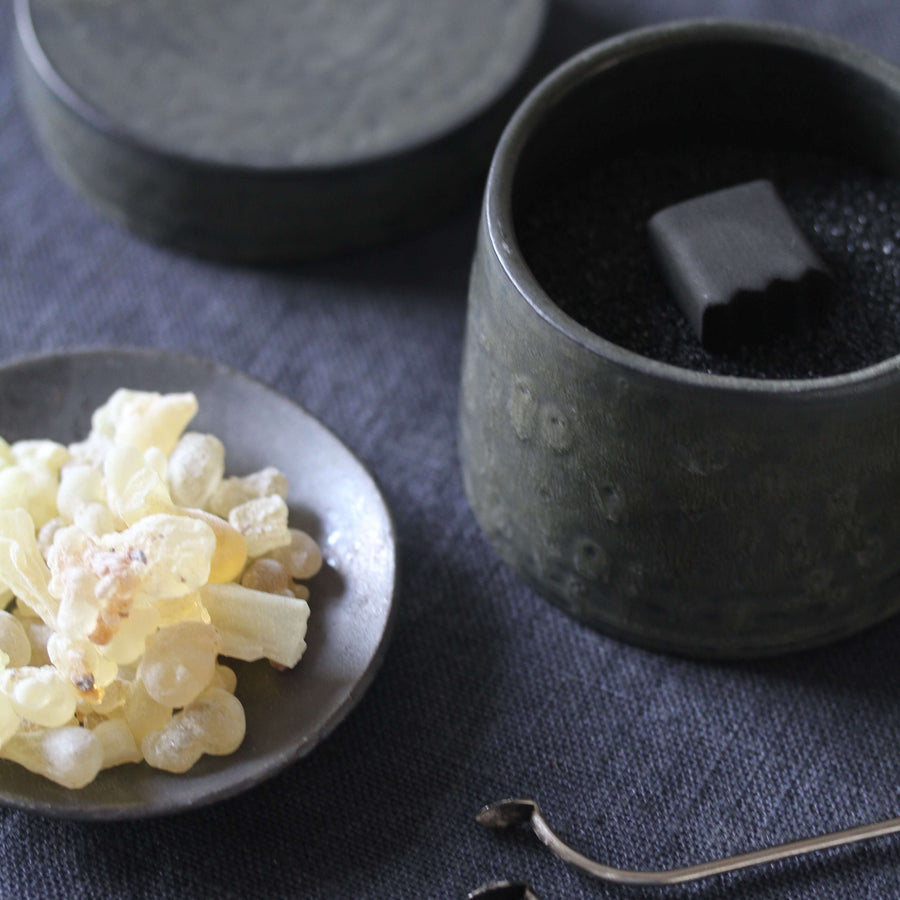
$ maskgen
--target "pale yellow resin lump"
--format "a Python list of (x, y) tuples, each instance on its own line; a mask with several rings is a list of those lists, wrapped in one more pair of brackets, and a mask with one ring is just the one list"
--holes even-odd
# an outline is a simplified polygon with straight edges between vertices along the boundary
[(304, 600), (252, 590), (237, 584), (206, 585), (200, 592), (212, 622), (220, 632), (224, 655), (247, 661), (265, 658), (289, 668), (296, 665), (306, 648), (305, 639), (310, 608)]
[(244, 711), (240, 703), (233, 695), (219, 687), (212, 687), (170, 719), (162, 729), (148, 733), (143, 739), (141, 746), (144, 757), (151, 766), (175, 773), (181, 773), (191, 768), (204, 753), (214, 755), (229, 755), (239, 747), (244, 737), (246, 726)]
[(228, 515), (229, 524), (243, 535), (246, 542), (248, 555), (252, 557), (260, 556), (275, 549), (289, 545), (291, 540), (288, 525), (288, 508), (283, 498), (275, 495), (268, 497), (253, 499), (234, 507)]
[(221, 643), (217, 628), (202, 622), (180, 622), (158, 631), (150, 638), (137, 670), (137, 677), (144, 685), (151, 697), (161, 704), (173, 708), (182, 707), (193, 701), (213, 680), (216, 669), (216, 663)]
[(51, 728), (64, 725), (72, 719), (75, 713), (77, 699), (74, 687), (52, 666), (25, 666), (16, 668), (7, 668), (0, 672), (0, 691), (10, 702), (16, 714), (40, 726)]
[(70, 458), (70, 453), (67, 447), (51, 440), (43, 439), (20, 440), (10, 446), (10, 453), (15, 462), (21, 465), (40, 465), (48, 468), (57, 474)]
[(0, 582), (12, 590), (18, 600), (26, 605), (48, 625), (55, 627), (58, 602), (49, 592), (49, 572), (37, 545), (34, 522), (24, 509), (0, 509)]
[(105, 769), (128, 763), (136, 763), (142, 761), (142, 754), (126, 721), (122, 718), (111, 718), (100, 722), (91, 730), (101, 745), (103, 754), (101, 768)]
[(28, 665), (31, 659), (31, 643), (24, 627), (18, 619), (7, 611), (0, 611), (0, 651), (6, 654), (8, 666), (15, 667)]
[(245, 476), (234, 476), (224, 479), (210, 497), (206, 509), (224, 518), (228, 517), (232, 509), (250, 500), (275, 496), (286, 499), (288, 488), (287, 478), (275, 467), (268, 467)]
[(288, 544), (268, 552), (267, 556), (281, 563), (292, 578), (302, 580), (310, 578), (317, 574), (321, 568), (323, 561), (321, 549), (310, 535), (298, 529), (289, 529), (290, 540)]
[(204, 510), (190, 508), (181, 510), (182, 514), (198, 519), (208, 525), (215, 535), (216, 545), (210, 564), (209, 581), (213, 583), (221, 583), (231, 581), (240, 576), (246, 563), (248, 554), (246, 541), (240, 532), (219, 516)]
[(0, 509), (9, 509), (20, 508), (27, 512), (37, 529), (57, 515), (56, 497), (58, 486), (58, 476), (49, 468), (39, 465), (30, 466), (14, 465), (0, 469)]
[(164, 477), (159, 471), (152, 454), (145, 453), (130, 445), (112, 447), (104, 461), (103, 471), (106, 488), (106, 501), (110, 509), (128, 525), (132, 525), (148, 515), (173, 513), (175, 509)]
[(104, 754), (101, 742), (90, 730), (75, 726), (59, 728), (40, 728), (18, 732), (7, 740), (0, 748), (0, 757), (8, 759), (67, 788), (80, 788), (93, 781), (102, 766)]
[(130, 446), (142, 451), (154, 445), (168, 455), (172, 451), (186, 426), (194, 417), (198, 409), (197, 398), (191, 393), (175, 393), (162, 395), (158, 393), (119, 389), (92, 415), (92, 431), (115, 444)]
[(182, 436), (169, 457), (168, 464), (168, 480), (173, 500), (181, 507), (203, 507), (222, 481), (225, 469), (225, 448), (221, 441), (213, 435), (190, 432)]

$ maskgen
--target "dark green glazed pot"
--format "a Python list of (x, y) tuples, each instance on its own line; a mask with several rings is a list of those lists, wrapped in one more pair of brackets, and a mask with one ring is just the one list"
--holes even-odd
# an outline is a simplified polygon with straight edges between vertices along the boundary
[(782, 26), (702, 21), (666, 25), (624, 35), (581, 53), (545, 80), (520, 107), (498, 144), (487, 186), (471, 280), (462, 381), (460, 448), (466, 490), (474, 512), (498, 554), (550, 601), (599, 630), (650, 647), (703, 656), (741, 657), (775, 653), (829, 642), (880, 621), (900, 609), (900, 360), (894, 358), (849, 374), (808, 380), (762, 380), (703, 374), (650, 360), (608, 342), (565, 315), (536, 281), (519, 249), (513, 220), (517, 199), (551, 169), (640, 133), (735, 133), (838, 154), (892, 175), (900, 170), (900, 71), (869, 53), (836, 39)]

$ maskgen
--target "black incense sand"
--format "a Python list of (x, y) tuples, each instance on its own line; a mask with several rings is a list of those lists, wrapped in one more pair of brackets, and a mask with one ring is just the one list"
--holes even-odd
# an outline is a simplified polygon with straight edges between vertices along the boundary
[[(854, 371), (900, 353), (900, 179), (875, 174), (845, 161), (804, 152), (735, 146), (700, 146), (641, 151), (608, 159), (595, 159), (589, 167), (558, 172), (516, 200), (516, 227), (522, 251), (537, 280), (565, 313), (604, 338), (642, 355), (695, 371), (758, 378), (813, 378)], [(722, 354), (705, 351), (667, 290), (652, 255), (645, 224), (654, 213), (670, 204), (758, 177), (772, 180), (794, 219), (830, 269), (835, 281), (834, 295), (824, 312), (795, 333), (771, 333), (763, 340), (737, 346)]]

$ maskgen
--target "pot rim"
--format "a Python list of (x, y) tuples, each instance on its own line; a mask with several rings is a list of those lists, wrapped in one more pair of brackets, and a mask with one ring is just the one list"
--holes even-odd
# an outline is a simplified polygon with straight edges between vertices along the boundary
[(825, 398), (900, 378), (900, 354), (852, 371), (836, 375), (791, 379), (766, 379), (708, 373), (687, 369), (638, 354), (598, 335), (561, 310), (538, 281), (527, 264), (516, 237), (512, 208), (513, 182), (523, 150), (548, 113), (569, 94), (585, 82), (625, 62), (671, 48), (741, 42), (762, 47), (780, 47), (848, 68), (891, 93), (900, 116), (900, 69), (873, 52), (842, 39), (800, 27), (776, 23), (702, 18), (649, 26), (624, 33), (587, 48), (556, 69), (530, 92), (508, 123), (498, 143), (487, 179), (482, 220), (493, 254), (522, 299), (552, 328), (587, 351), (636, 374), (692, 388), (748, 394)]

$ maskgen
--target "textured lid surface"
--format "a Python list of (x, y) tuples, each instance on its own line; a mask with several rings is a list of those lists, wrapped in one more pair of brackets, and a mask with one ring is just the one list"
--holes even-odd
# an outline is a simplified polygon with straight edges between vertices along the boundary
[[(334, 177), (352, 177), (358, 206), (377, 203), (387, 224), (381, 229), (366, 225), (346, 242), (363, 243), (404, 227), (409, 206), (448, 205), (421, 186), (433, 174), (437, 195), (446, 170), (485, 168), (510, 98), (534, 50), (544, 20), (546, 0), (189, 0), (17, 0), (19, 33), (25, 61), (26, 101), (47, 151), (67, 177), (115, 215), (154, 237), (167, 238), (166, 210), (145, 201), (149, 185), (159, 178), (158, 190), (166, 191), (166, 177), (195, 181), (207, 168), (219, 179), (206, 194), (193, 201), (191, 228), (198, 229), (197, 209), (210, 208), (210, 218), (226, 219), (235, 184), (234, 177), (295, 176), (305, 179), (295, 198), (290, 182), (280, 186), (288, 202), (311, 205), (309, 214), (321, 219), (321, 208), (344, 201), (347, 191), (334, 193)], [(127, 191), (103, 183), (103, 171), (114, 171), (116, 179), (132, 179), (136, 187)], [(175, 219), (184, 218), (181, 189), (170, 205)], [(333, 230), (337, 247), (343, 240), (336, 220), (322, 225)], [(72, 122), (60, 124), (56, 108), (60, 103)], [(272, 209), (268, 219), (289, 219), (282, 209)], [(159, 172), (180, 166), (193, 167), (188, 180), (183, 171)], [(472, 149), (479, 143), (488, 145), (484, 155)], [(284, 227), (296, 233), (296, 221)]]
[(389, 153), (436, 137), (489, 104), (518, 74), (543, 14), (541, 0), (305, 0), (256, 0), (233, 3), (190, 0), (30, 0), (35, 29), (48, 62), (73, 91), (118, 127), (148, 144), (209, 161), (273, 166), (332, 165)]

